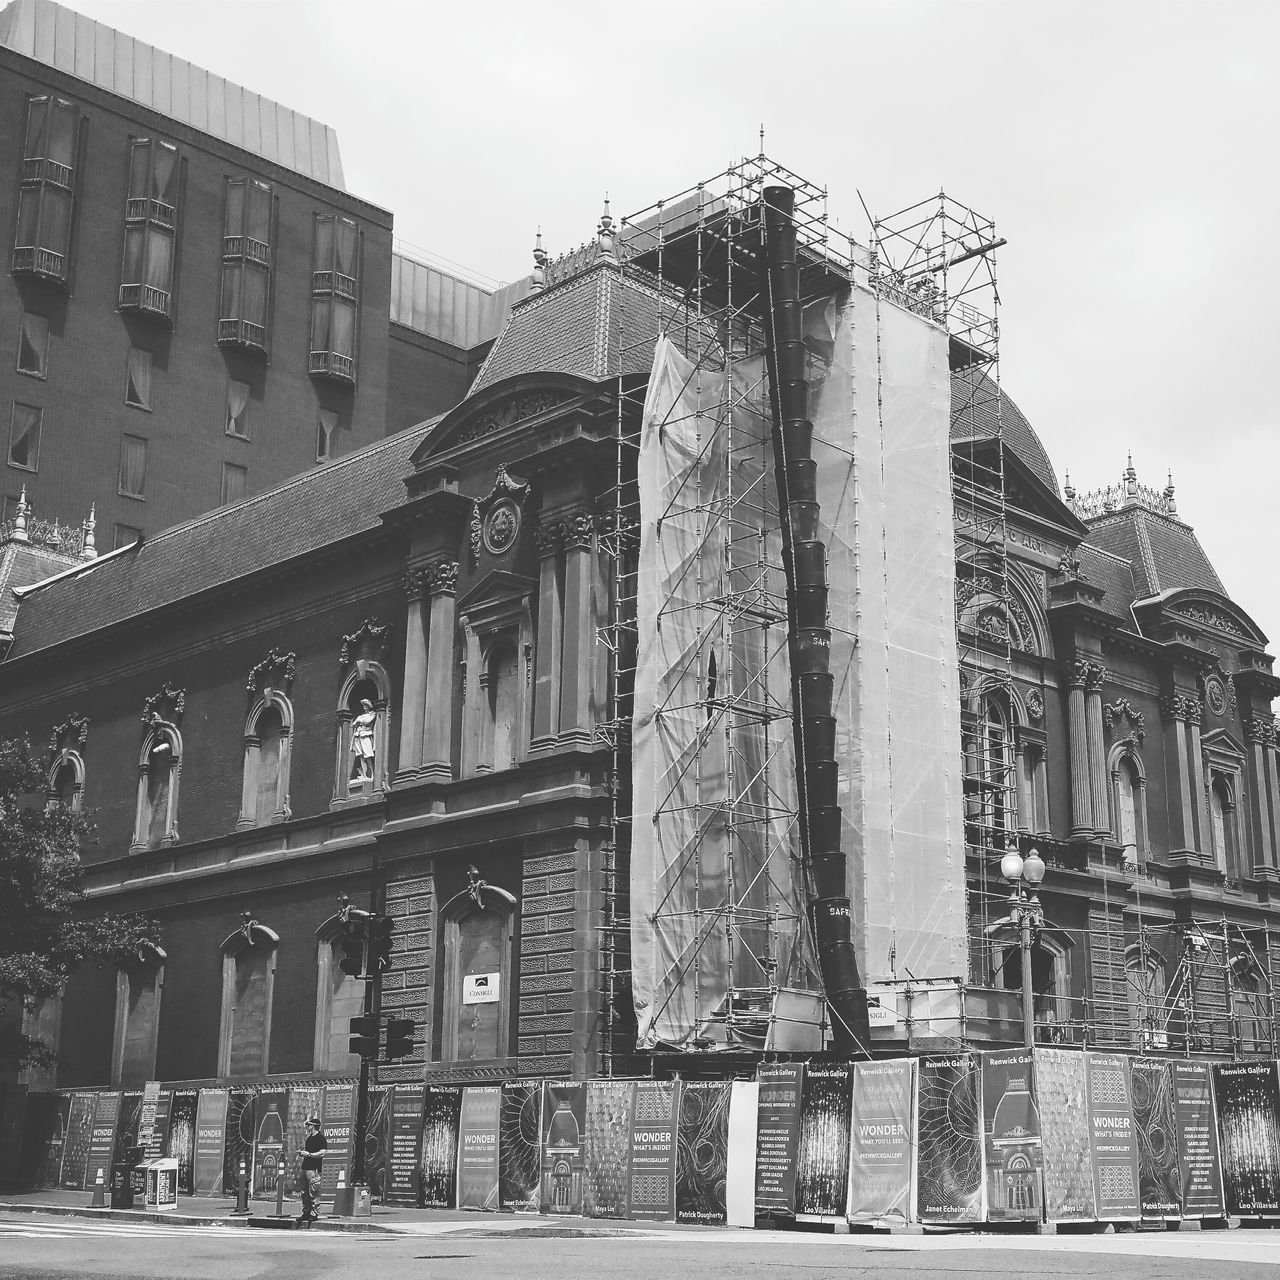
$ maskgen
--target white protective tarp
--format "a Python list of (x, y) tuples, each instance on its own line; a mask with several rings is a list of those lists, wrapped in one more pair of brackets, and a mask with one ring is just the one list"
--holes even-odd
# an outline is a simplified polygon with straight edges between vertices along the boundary
[(927, 321), (857, 288), (805, 309), (822, 536), (827, 544), (840, 796), (856, 946), (863, 983), (898, 977), (955, 977), (967, 974), (960, 712), (954, 606), (954, 548), (950, 489), (949, 384), (946, 333)]
[(663, 337), (657, 344), (641, 426), (638, 474), (641, 525), (637, 588), (637, 663), (632, 737), (633, 801), (631, 892), (633, 986), (640, 1046), (686, 1045), (699, 1036), (723, 1040), (728, 991), (778, 985), (813, 990), (815, 979), (797, 872), (796, 797), (785, 627), (751, 626), (730, 602), (758, 592), (762, 606), (781, 597), (780, 543), (761, 398), (760, 362), (745, 362), (730, 375), (696, 366)]

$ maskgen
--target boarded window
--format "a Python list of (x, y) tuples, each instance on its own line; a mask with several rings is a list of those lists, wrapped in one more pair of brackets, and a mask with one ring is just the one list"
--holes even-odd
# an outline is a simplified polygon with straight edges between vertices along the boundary
[(269, 998), (270, 970), (273, 952), (264, 945), (246, 949), (234, 959), (234, 976), (230, 1025), (229, 1074), (234, 1077), (260, 1075), (266, 1073), (267, 1021)]
[(137, 1087), (154, 1077), (157, 1024), (159, 1011), (159, 973), (153, 967), (137, 967), (122, 974), (121, 996), (124, 1001), (121, 1064), (119, 1084), (123, 1087)]
[(256, 825), (269, 825), (279, 807), (278, 792), (283, 725), (279, 709), (272, 705), (265, 708), (258, 717), (256, 728), (259, 741), (257, 763), (256, 790)]
[[(446, 1058), (457, 1061), (485, 1060), (500, 1056), (505, 1052), (504, 1024), (508, 1005), (506, 952), (509, 946), (507, 917), (499, 912), (473, 910), (464, 917), (449, 921), (446, 936), (446, 949), (450, 954), (450, 983), (446, 995)], [(496, 983), (498, 987), (497, 1000), (482, 998)]]

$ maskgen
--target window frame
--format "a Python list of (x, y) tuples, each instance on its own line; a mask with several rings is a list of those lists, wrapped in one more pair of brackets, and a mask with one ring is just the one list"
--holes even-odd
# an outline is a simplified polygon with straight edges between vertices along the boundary
[[(157, 945), (144, 943), (126, 964), (116, 966), (116, 1002), (113, 1037), (111, 1079), (113, 1087), (131, 1088), (155, 1078), (155, 1072), (164, 982), (164, 969), (167, 958), (165, 951)], [(148, 1059), (150, 1065), (142, 1080), (123, 1080), (124, 1058), (128, 1043), (129, 999), (131, 993), (133, 976), (149, 971), (155, 990), (155, 1014), (149, 1033)]]
[(64, 769), (72, 768), (74, 783), (69, 803), (66, 807), (72, 812), (80, 812), (82, 808), (85, 779), (85, 766), (81, 753), (69, 748), (63, 748), (52, 761), (47, 776), (47, 804), (51, 806), (61, 804), (61, 798), (57, 789), (57, 779)]
[[(229, 462), (224, 460), (222, 464), (220, 496), (219, 506), (224, 506), (241, 501), (249, 496), (249, 469), (247, 465)], [(238, 473), (243, 477), (243, 492), (237, 497), (228, 496), (228, 476)]]
[[(10, 428), (7, 456), (7, 465), (17, 470), (35, 473), (39, 472), (39, 457), (43, 434), (43, 407), (29, 404), (24, 401), (12, 401)], [(14, 429), (19, 408), (31, 410), (35, 413), (35, 439), (34, 460), (27, 463), (16, 462), (13, 457)]]
[[(292, 818), (289, 790), (294, 713), (290, 699), (278, 690), (272, 689), (255, 699), (246, 719), (242, 773), (242, 803), (236, 829), (244, 830), (287, 822)], [(281, 723), (276, 785), (276, 802), (269, 820), (264, 824), (258, 820), (258, 778), (261, 739), (258, 730), (258, 721), (271, 707), (279, 713)]]
[[(217, 1077), (223, 1081), (269, 1074), (274, 995), (280, 937), (275, 930), (250, 919), (226, 938), (220, 946), (222, 961), (222, 988), (217, 1067)], [(234, 1047), (236, 979), (240, 957), (258, 947), (267, 948), (265, 982), (261, 1070), (242, 1077), (232, 1077), (231, 1064)]]
[[(308, 366), (308, 374), (327, 378), (351, 386), (356, 386), (360, 332), (360, 270), (363, 238), (360, 224), (343, 213), (316, 213), (313, 218), (312, 306)], [(333, 342), (335, 309), (338, 305), (351, 308), (350, 352), (339, 351)], [(344, 226), (351, 229), (350, 273), (341, 271), (342, 259), (340, 232)], [(322, 243), (322, 227), (332, 226), (327, 253)], [(317, 337), (322, 327), (324, 340), (323, 345), (317, 345)], [(327, 314), (327, 318), (321, 326), (321, 316)]]
[[(180, 732), (172, 722), (157, 720), (144, 736), (139, 762), (139, 776), (134, 835), (130, 849), (130, 853), (143, 853), (171, 846), (179, 841), (177, 817), (182, 758), (182, 741)], [(149, 790), (153, 755), (161, 742), (167, 742), (169, 755), (168, 769), (169, 773), (163, 834), (159, 842), (152, 847), (149, 837), (152, 821), (152, 814)]]
[[(390, 713), (391, 683), (389, 674), (380, 662), (364, 659), (351, 664), (340, 691), (337, 708), (335, 779), (331, 808), (368, 802), (385, 794), (390, 788), (389, 754), (391, 739)], [(374, 728), (374, 772), (371, 786), (352, 791), (350, 774), (350, 751), (354, 713), (350, 704), (357, 688), (366, 681), (373, 684), (377, 694), (371, 701), (378, 718)]]
[[(273, 186), (264, 180), (250, 175), (227, 176), (224, 191), (224, 231), (222, 241), (222, 264), (218, 300), (218, 344), (265, 355), (268, 351), (271, 312), (275, 197)], [(245, 317), (243, 301), (245, 296), (244, 280), (250, 271), (260, 272), (263, 278), (262, 322)], [(251, 193), (256, 189), (263, 191), (266, 202), (266, 241), (249, 234)], [(230, 315), (226, 304), (228, 279), (233, 272), (241, 275), (234, 315)], [(233, 226), (232, 191), (240, 186), (244, 188), (238, 226)]]
[[(139, 501), (146, 501), (146, 485), (149, 466), (149, 438), (130, 432), (122, 432), (118, 481), (118, 495)], [(142, 445), (142, 479), (140, 492), (133, 492), (125, 488), (125, 442), (130, 440), (140, 441)]]
[[(442, 907), (440, 915), (445, 980), (440, 987), (442, 1005), (441, 1018), (440, 1062), (455, 1064), (498, 1061), (511, 1056), (513, 1000), (512, 975), (519, 971), (514, 957), (517, 943), (518, 900), (507, 891), (479, 880), (477, 875), (471, 887), (456, 894)], [(500, 985), (496, 1053), (492, 1058), (463, 1059), (458, 1056), (462, 1001), (461, 930), (468, 920), (487, 913), (496, 916), (501, 927), (502, 949), (499, 958)]]
[[(36, 312), (29, 311), (24, 308), (20, 314), (18, 330), (18, 348), (15, 367), (17, 372), (27, 377), (43, 381), (48, 381), (49, 338), (50, 334), (48, 318)], [(25, 368), (22, 363), (24, 346), (28, 345), (26, 325), (28, 320), (37, 321), (44, 326), (43, 350), (39, 352), (40, 358), (39, 368)], [(34, 351), (36, 344), (31, 344)]]
[(1121, 824), (1123, 771), (1129, 771), (1131, 775), (1135, 829), (1134, 838), (1134, 861), (1143, 866), (1149, 855), (1148, 840), (1146, 771), (1140, 754), (1132, 741), (1126, 740), (1112, 747), (1108, 762), (1111, 826), (1111, 833), (1115, 841), (1127, 851)]
[[(183, 155), (177, 145), (157, 136), (143, 136), (130, 138), (129, 161), (118, 305), (120, 310), (147, 316), (171, 323), (174, 310), (174, 295), (176, 290), (179, 211), (181, 200)], [(156, 158), (161, 148), (173, 152), (174, 187), (172, 204), (152, 194), (156, 176)], [(164, 287), (148, 282), (155, 244), (162, 240), (168, 240), (168, 262)], [(134, 194), (135, 154), (144, 147), (148, 150), (143, 195)], [(141, 231), (141, 246), (136, 273), (129, 272), (130, 233)], [(139, 279), (129, 279), (130, 274), (137, 274)]]
[[(335, 456), (333, 448), (333, 442), (340, 427), (340, 415), (336, 412), (322, 408), (318, 410), (317, 425), (317, 449), (316, 462), (321, 463), (331, 461)], [(326, 416), (332, 418), (332, 424), (327, 427), (325, 421)], [(323, 442), (323, 451), (320, 449)]]
[[(124, 395), (124, 404), (128, 407), (138, 409), (148, 413), (152, 412), (152, 380), (154, 373), (154, 353), (144, 348), (131, 346), (126, 361), (126, 385)], [(136, 385), (132, 363), (134, 352), (146, 357), (146, 390), (145, 399), (130, 400), (130, 390)]]
[[(325, 920), (315, 931), (317, 942), (317, 989), (316, 1012), (313, 1052), (313, 1070), (319, 1072), (359, 1075), (360, 1056), (348, 1053), (334, 1054), (333, 1009), (333, 975), (338, 966), (343, 921), (340, 916), (334, 915)], [(343, 985), (354, 984), (361, 996), (361, 1014), (363, 1010), (364, 980), (343, 974)], [(339, 1033), (339, 1040), (343, 1039), (343, 1033)], [(345, 1061), (334, 1061), (340, 1057)]]
[[(27, 97), (26, 124), (22, 145), (22, 165), (18, 194), (11, 264), (11, 273), (51, 283), (65, 290), (67, 286), (75, 227), (76, 199), (75, 187), (83, 115), (77, 104), (51, 92)], [(71, 115), (70, 165), (65, 165), (46, 154), (35, 154), (33, 127), (37, 107), (44, 107), (46, 142), (50, 133), (55, 109), (66, 109)], [(49, 223), (55, 220), (47, 212), (51, 198), (66, 199), (65, 242), (61, 249), (48, 247)], [(33, 194), (36, 201), (33, 244), (21, 244), (23, 195)]]

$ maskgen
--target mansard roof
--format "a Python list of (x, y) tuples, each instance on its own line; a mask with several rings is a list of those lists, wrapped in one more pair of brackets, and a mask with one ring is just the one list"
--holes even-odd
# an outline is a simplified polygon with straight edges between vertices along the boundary
[(1154, 597), (1168, 591), (1191, 588), (1212, 592), (1225, 597), (1227, 592), (1190, 526), (1173, 517), (1134, 503), (1118, 511), (1089, 520), (1088, 544), (1121, 557), (1131, 563), (1139, 600)]
[(197, 595), (380, 527), (382, 512), (404, 500), (410, 456), (434, 424), (433, 419), (296, 477), (267, 491), (176, 526), (121, 551), (86, 564), (83, 570), (36, 588), (21, 601), (9, 658), (36, 652)]

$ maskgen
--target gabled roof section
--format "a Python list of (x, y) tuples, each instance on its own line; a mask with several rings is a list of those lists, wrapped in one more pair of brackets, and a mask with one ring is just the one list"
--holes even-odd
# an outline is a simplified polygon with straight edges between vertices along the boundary
[(171, 528), (76, 575), (35, 590), (23, 600), (18, 615), (10, 658), (29, 654), (173, 604), (380, 527), (382, 511), (403, 501), (410, 456), (437, 420), (433, 419), (295, 478), (275, 488)]
[(336, 134), (333, 129), (165, 52), (48, 0), (14, 0), (0, 12), (0, 45), (339, 190), (346, 190)]
[(29, 587), (80, 563), (79, 558), (48, 547), (18, 541), (11, 538), (0, 544), (0, 637), (12, 634), (20, 603), (13, 590)]
[(1104, 612), (1113, 615), (1131, 631), (1137, 629), (1130, 609), (1138, 597), (1131, 563), (1127, 559), (1092, 545), (1087, 540), (1076, 548), (1075, 554), (1080, 563), (1082, 575), (1087, 582), (1106, 592), (1098, 606)]

